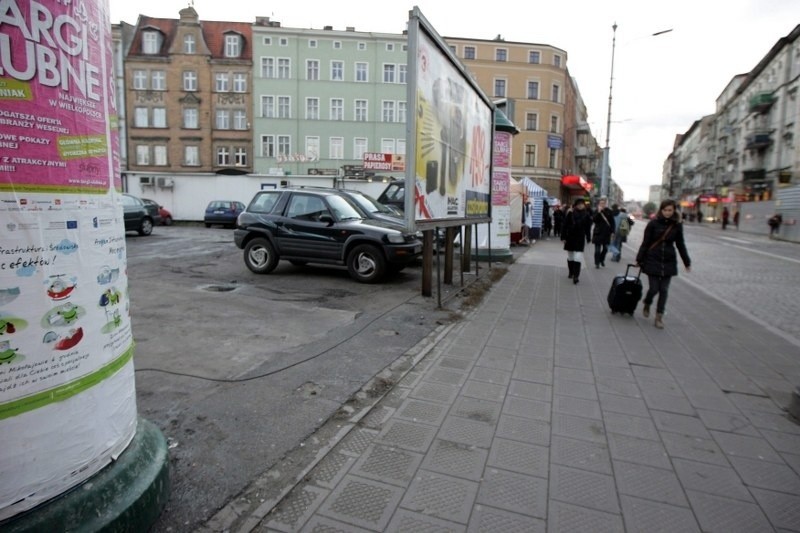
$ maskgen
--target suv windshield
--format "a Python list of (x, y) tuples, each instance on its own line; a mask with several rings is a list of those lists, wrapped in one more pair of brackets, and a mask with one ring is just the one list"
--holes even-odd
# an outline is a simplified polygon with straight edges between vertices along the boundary
[(328, 204), (339, 220), (358, 219), (362, 219), (363, 217), (356, 209), (341, 196), (331, 195), (327, 197)]
[(395, 211), (380, 203), (369, 195), (362, 193), (352, 193), (348, 195), (358, 204), (357, 205), (369, 213), (383, 213), (389, 215), (396, 215)]

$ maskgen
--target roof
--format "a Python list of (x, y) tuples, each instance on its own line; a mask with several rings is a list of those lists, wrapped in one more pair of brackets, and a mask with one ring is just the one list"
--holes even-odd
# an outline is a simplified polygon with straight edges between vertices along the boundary
[[(216, 21), (199, 21), (204, 41), (213, 59), (229, 59), (252, 60), (252, 24), (244, 22)], [(129, 49), (129, 55), (135, 56), (162, 57), (168, 56), (177, 32), (179, 21), (175, 19), (158, 18), (140, 15), (132, 42)], [(159, 31), (165, 36), (161, 48), (157, 54), (142, 54), (142, 33), (149, 29), (154, 29)], [(235, 58), (229, 58), (224, 55), (225, 49), (225, 36), (231, 33), (235, 33), (241, 35), (243, 39), (243, 45), (241, 55)]]

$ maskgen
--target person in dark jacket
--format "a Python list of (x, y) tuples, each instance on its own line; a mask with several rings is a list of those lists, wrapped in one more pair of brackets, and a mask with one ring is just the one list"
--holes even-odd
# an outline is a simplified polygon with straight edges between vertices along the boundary
[(612, 235), (615, 231), (614, 222), (614, 215), (611, 209), (607, 207), (605, 198), (598, 200), (596, 213), (593, 216), (593, 221), (594, 227), (592, 233), (592, 242), (595, 246), (594, 258), (595, 268), (605, 267), (604, 261), (607, 254)]
[(663, 319), (670, 281), (678, 272), (676, 247), (687, 272), (691, 272), (691, 262), (684, 240), (683, 227), (678, 214), (675, 200), (668, 199), (661, 202), (657, 217), (650, 221), (644, 231), (644, 236), (636, 258), (636, 263), (648, 277), (649, 287), (643, 302), (643, 316), (649, 317), (651, 304), (658, 293), (655, 321), (655, 328), (664, 329)]
[(563, 207), (559, 205), (554, 208), (553, 217), (553, 224), (554, 236), (559, 237), (561, 233), (563, 223), (564, 215)]
[(564, 220), (561, 232), (561, 239), (564, 243), (564, 249), (568, 252), (567, 259), (569, 274), (568, 278), (573, 279), (574, 284), (578, 284), (581, 267), (583, 260), (583, 253), (586, 243), (590, 242), (591, 236), (591, 218), (586, 209), (585, 199), (579, 198), (574, 201), (572, 209), (568, 210), (564, 217)]

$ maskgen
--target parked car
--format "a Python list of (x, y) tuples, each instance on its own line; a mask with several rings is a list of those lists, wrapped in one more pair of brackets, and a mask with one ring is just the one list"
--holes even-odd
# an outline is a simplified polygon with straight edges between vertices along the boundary
[(153, 230), (154, 220), (154, 216), (141, 199), (135, 196), (123, 192), (121, 199), (124, 211), (124, 221), (125, 231), (136, 231), (141, 235), (146, 236), (151, 234)]
[(422, 251), (422, 242), (413, 234), (408, 233), (397, 223), (368, 218), (347, 199), (346, 193), (338, 189), (316, 188), (287, 188), (258, 192), (238, 219), (234, 235), (234, 243), (244, 251), (244, 262), (253, 273), (264, 274), (271, 272), (282, 258), (296, 265), (315, 263), (346, 266), (351, 277), (361, 283), (374, 283), (383, 279), (388, 273), (400, 271), (418, 258)]
[(402, 212), (391, 206), (380, 203), (376, 199), (369, 195), (360, 191), (354, 190), (346, 190), (340, 190), (344, 195), (354, 203), (367, 217), (385, 221), (405, 226), (405, 220)]
[(168, 226), (173, 224), (172, 216), (170, 212), (153, 200), (145, 198), (141, 198), (151, 213), (154, 217), (154, 224), (159, 225), (164, 225)]
[(390, 182), (381, 194), (377, 199), (378, 202), (396, 209), (401, 213), (404, 213), (405, 207), (405, 180), (396, 180)]
[(225, 226), (235, 227), (237, 218), (245, 209), (245, 204), (237, 201), (226, 201), (216, 200), (210, 202), (205, 210), (204, 221), (206, 227), (210, 227), (214, 224), (219, 224)]

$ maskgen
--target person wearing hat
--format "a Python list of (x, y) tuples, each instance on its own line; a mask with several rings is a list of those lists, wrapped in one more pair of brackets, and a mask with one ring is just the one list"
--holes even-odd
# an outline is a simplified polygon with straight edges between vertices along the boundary
[(584, 198), (579, 198), (574, 201), (571, 209), (569, 209), (565, 216), (561, 233), (561, 239), (564, 243), (564, 249), (568, 252), (567, 259), (569, 278), (572, 279), (574, 284), (578, 284), (583, 258), (583, 253), (586, 243), (591, 241), (592, 218), (586, 208), (586, 204)]

